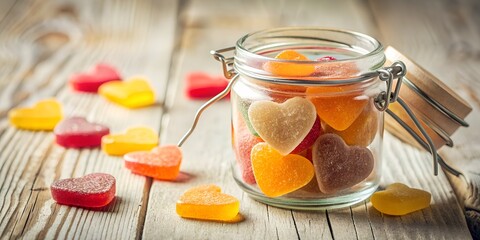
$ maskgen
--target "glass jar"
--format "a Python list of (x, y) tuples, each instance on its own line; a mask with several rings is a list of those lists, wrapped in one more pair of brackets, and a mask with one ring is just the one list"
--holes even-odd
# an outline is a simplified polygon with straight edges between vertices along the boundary
[[(381, 161), (383, 126), (383, 113), (375, 107), (374, 100), (384, 88), (385, 84), (376, 77), (365, 77), (365, 73), (371, 72), (383, 66), (385, 59), (382, 45), (374, 38), (354, 32), (327, 29), (307, 28), (285, 28), (262, 31), (247, 35), (239, 40), (236, 45), (234, 67), (239, 76), (232, 88), (231, 94), (232, 110), (232, 143), (236, 158), (232, 163), (233, 175), (238, 185), (253, 198), (271, 205), (287, 208), (302, 209), (313, 209), (334, 208), (348, 206), (368, 198), (377, 189), (381, 175)], [(275, 59), (275, 55), (292, 50), (307, 57), (307, 61)]]

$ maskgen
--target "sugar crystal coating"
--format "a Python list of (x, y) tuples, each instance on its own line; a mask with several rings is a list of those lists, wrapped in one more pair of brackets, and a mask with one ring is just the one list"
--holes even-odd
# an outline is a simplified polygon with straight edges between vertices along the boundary
[(180, 166), (182, 159), (182, 154), (181, 149), (176, 146), (169, 145), (167, 146), (156, 147), (149, 152), (142, 151), (140, 152), (134, 152), (124, 155), (125, 166), (133, 172), (142, 175), (152, 177), (156, 179), (167, 180), (172, 180), (176, 179), (180, 171)]
[(57, 180), (51, 184), (51, 193), (54, 200), (59, 204), (93, 208), (102, 207), (110, 203), (115, 198), (116, 184), (115, 178), (112, 175), (103, 173), (94, 173), (78, 178), (73, 178)]
[(180, 197), (176, 204), (176, 211), (179, 216), (186, 218), (201, 219), (205, 220), (228, 221), (234, 219), (239, 213), (240, 204), (237, 198), (220, 192), (222, 191), (217, 185), (203, 185), (201, 186), (195, 187), (188, 190)]
[(399, 216), (403, 215), (426, 208), (430, 205), (431, 197), (430, 193), (419, 189), (411, 188), (403, 184), (399, 183), (393, 183), (386, 188), (386, 190), (376, 192), (372, 195), (370, 200), (374, 208), (381, 212), (385, 214)]
[(316, 175), (320, 190), (324, 193), (334, 193), (351, 187), (361, 182), (369, 176), (374, 167), (374, 157), (370, 150), (367, 148), (355, 146), (351, 147), (346, 145), (342, 138), (334, 134), (328, 133), (319, 137), (313, 148), (313, 161), (315, 168)]
[(54, 131), (56, 138), (56, 142), (60, 145), (66, 147), (73, 148), (96, 147), (101, 145), (101, 138), (109, 133), (109, 127), (100, 124), (88, 122), (85, 118), (81, 117), (70, 117), (63, 120), (55, 127)]
[(310, 131), (317, 118), (315, 108), (311, 102), (306, 99), (299, 97), (294, 97), (282, 103), (277, 103), (270, 101), (257, 101), (252, 103), (248, 111), (249, 118), (252, 125), (261, 138), (283, 155), (286, 155), (290, 153), (303, 141)]
[(296, 154), (291, 154), (283, 156), (276, 150), (266, 143), (261, 142), (255, 145), (252, 150), (251, 155), (253, 171), (258, 186), (265, 195), (271, 197), (278, 197), (296, 190), (308, 184), (314, 175), (314, 168), (311, 162), (304, 157)]

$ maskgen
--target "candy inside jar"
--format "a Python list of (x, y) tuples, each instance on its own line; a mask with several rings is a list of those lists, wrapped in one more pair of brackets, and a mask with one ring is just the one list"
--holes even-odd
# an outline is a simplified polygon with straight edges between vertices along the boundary
[(344, 207), (365, 199), (376, 190), (381, 174), (381, 143), (383, 131), (383, 113), (375, 107), (374, 100), (386, 87), (376, 76), (365, 77), (365, 73), (380, 67), (385, 61), (380, 43), (370, 37), (349, 32), (315, 29), (282, 29), (255, 33), (240, 39), (236, 47), (234, 68), (240, 74), (231, 90), (232, 112), (232, 142), (236, 159), (232, 164), (234, 179), (251, 197), (274, 206), (297, 209), (319, 209)]

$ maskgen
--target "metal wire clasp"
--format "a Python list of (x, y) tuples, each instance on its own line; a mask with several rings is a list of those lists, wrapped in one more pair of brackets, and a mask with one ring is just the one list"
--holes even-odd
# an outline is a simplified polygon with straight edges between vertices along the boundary
[[(438, 163), (446, 170), (457, 176), (461, 175), (461, 173), (457, 171), (444, 162), (442, 158), (438, 155), (437, 150), (432, 140), (420, 122), (412, 111), (404, 101), (399, 96), (399, 94), (402, 82), (406, 74), (406, 67), (404, 63), (398, 60), (389, 67), (379, 69), (377, 72), (380, 80), (386, 82), (387, 87), (386, 91), (382, 91), (375, 99), (375, 107), (381, 111), (385, 111), (413, 136), (415, 140), (432, 154), (434, 171), (434, 176), (438, 175)], [(388, 109), (389, 103), (398, 102), (412, 120), (418, 130), (420, 131), (426, 142), (407, 124), (403, 120), (390, 110)], [(397, 79), (395, 89), (392, 91), (394, 79)]]
[(216, 60), (221, 62), (224, 75), (227, 79), (231, 79), (237, 74), (233, 68), (234, 58), (235, 57), (232, 57), (226, 58), (222, 53), (233, 51), (235, 50), (235, 47), (227, 47), (229, 48), (225, 48), (217, 50), (211, 50), (210, 52)]

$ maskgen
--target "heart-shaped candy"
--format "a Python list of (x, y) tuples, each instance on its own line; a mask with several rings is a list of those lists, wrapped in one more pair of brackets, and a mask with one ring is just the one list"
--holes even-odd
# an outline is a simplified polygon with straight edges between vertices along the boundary
[(399, 216), (403, 215), (426, 208), (430, 205), (431, 197), (430, 193), (419, 189), (411, 188), (403, 184), (399, 183), (393, 183), (386, 188), (386, 190), (376, 192), (372, 195), (370, 200), (374, 208), (381, 212), (385, 214)]
[(112, 175), (104, 173), (94, 173), (78, 178), (73, 178), (57, 180), (51, 184), (51, 193), (53, 198), (57, 203), (65, 205), (76, 206), (90, 208), (99, 208), (107, 205), (115, 198), (116, 184), (116, 180)]
[(352, 92), (351, 86), (327, 86), (323, 87), (310, 87), (306, 89), (307, 98), (314, 104), (319, 117), (330, 126), (338, 131), (342, 131), (348, 128), (357, 118), (362, 112), (368, 102), (368, 97), (363, 95), (361, 92)]
[(316, 175), (320, 190), (325, 193), (332, 193), (349, 188), (359, 183), (368, 177), (374, 168), (374, 157), (370, 150), (367, 148), (355, 146), (351, 147), (347, 146), (343, 140), (335, 134), (328, 133), (319, 137), (313, 148), (313, 163), (315, 167)]
[(37, 102), (32, 108), (15, 108), (8, 112), (10, 123), (14, 126), (21, 129), (34, 130), (53, 130), (56, 125), (62, 118), (62, 108), (60, 103), (54, 99), (48, 99)]
[(158, 145), (158, 135), (153, 129), (145, 127), (137, 127), (128, 129), (124, 134), (113, 134), (105, 135), (102, 139), (102, 150), (110, 155), (123, 155), (130, 152), (139, 151), (148, 151), (152, 149)]
[(265, 71), (269, 72), (273, 75), (277, 76), (290, 77), (302, 77), (311, 75), (315, 71), (315, 67), (311, 64), (301, 63), (303, 61), (311, 61), (307, 57), (293, 50), (284, 50), (275, 57), (276, 59), (298, 61), (299, 63), (284, 62), (278, 61), (270, 61), (265, 63), (263, 67)]
[(229, 221), (235, 218), (239, 213), (240, 204), (238, 199), (232, 196), (222, 193), (220, 188), (215, 185), (204, 185), (196, 187), (187, 190), (176, 203), (176, 211), (179, 216), (187, 218), (222, 221)]
[(369, 103), (355, 121), (346, 129), (342, 131), (336, 130), (328, 125), (329, 124), (324, 124), (325, 132), (329, 133), (333, 133), (339, 135), (348, 145), (353, 146), (360, 146), (365, 147), (369, 145), (373, 140), (377, 132), (378, 126), (378, 116), (379, 112), (375, 108), (373, 104)]
[(266, 143), (257, 143), (252, 149), (251, 154), (252, 166), (257, 185), (264, 194), (269, 197), (277, 197), (294, 191), (308, 184), (314, 176), (314, 168), (311, 162), (304, 157), (294, 154), (283, 156), (276, 150)]
[(167, 146), (156, 147), (149, 152), (144, 151), (136, 152), (129, 153), (124, 155), (125, 164), (126, 168), (130, 169), (134, 173), (155, 178), (155, 179), (166, 180), (172, 180), (176, 179), (179, 173), (180, 166), (182, 159), (182, 154), (181, 150), (176, 146), (171, 145)]
[(137, 78), (132, 78), (126, 81), (114, 81), (106, 83), (100, 86), (99, 90), (99, 94), (111, 101), (118, 104), (128, 108), (136, 108), (148, 106), (154, 104), (155, 100), (155, 95), (153, 90), (150, 85), (146, 80), (142, 78), (136, 77)]
[(215, 96), (224, 90), (228, 86), (228, 81), (222, 76), (214, 77), (202, 72), (194, 72), (187, 75), (186, 80), (185, 92), (186, 96), (192, 99), (203, 99), (210, 98)]
[(261, 138), (283, 155), (286, 155), (292, 152), (305, 138), (312, 128), (317, 117), (314, 105), (306, 99), (299, 97), (294, 97), (280, 104), (270, 101), (257, 101), (251, 104), (248, 111), (249, 118), (252, 125)]
[(54, 129), (54, 133), (56, 137), (56, 143), (64, 147), (71, 148), (77, 148), (96, 147), (101, 145), (101, 138), (109, 133), (109, 128), (106, 126), (100, 124), (88, 122), (85, 118), (81, 117), (69, 117), (60, 122)]
[(104, 63), (100, 63), (93, 67), (89, 72), (83, 73), (79, 73), (75, 74), (70, 77), (70, 83), (73, 89), (77, 91), (84, 92), (97, 92), (99, 87), (103, 84), (110, 81), (120, 80), (122, 79), (116, 68), (110, 65)]

